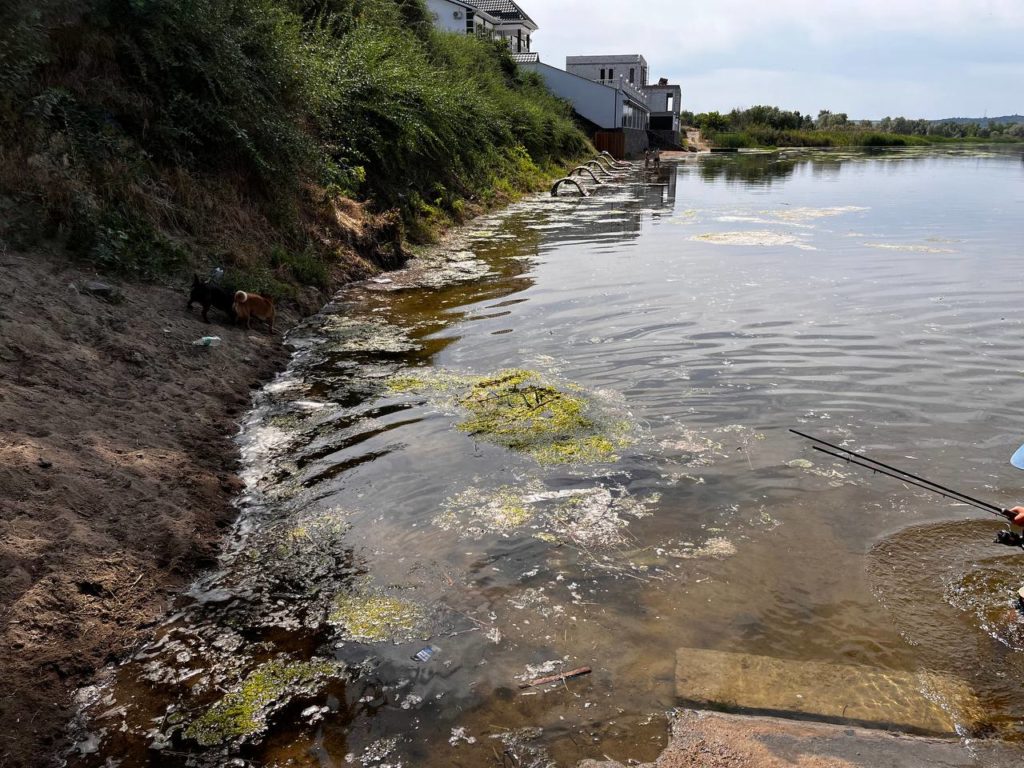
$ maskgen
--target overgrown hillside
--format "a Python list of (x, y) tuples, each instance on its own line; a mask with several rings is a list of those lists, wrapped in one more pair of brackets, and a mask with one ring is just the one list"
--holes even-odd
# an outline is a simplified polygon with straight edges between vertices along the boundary
[(414, 240), (428, 238), (435, 223), (532, 187), (556, 165), (586, 150), (586, 138), (573, 126), (568, 107), (551, 96), (536, 78), (519, 74), (507, 54), (492, 41), (435, 32), (422, 0), (8, 0), (0, 13), (0, 237), (19, 248), (52, 236), (65, 240), (73, 251), (107, 269), (148, 277), (217, 262), (244, 274), (249, 287), (289, 295), (295, 283), (326, 286), (338, 278), (401, 262), (403, 229)]

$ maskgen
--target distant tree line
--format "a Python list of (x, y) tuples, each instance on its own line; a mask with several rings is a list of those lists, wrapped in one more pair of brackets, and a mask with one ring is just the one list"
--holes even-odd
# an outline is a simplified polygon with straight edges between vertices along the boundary
[(821, 110), (816, 117), (796, 111), (787, 111), (774, 106), (759, 105), (746, 109), (734, 109), (727, 113), (715, 111), (701, 113), (683, 112), (681, 116), (684, 123), (697, 126), (705, 136), (712, 137), (717, 134), (728, 133), (779, 131), (862, 131), (907, 136), (950, 138), (998, 138), (1003, 137), (1024, 138), (1024, 123), (974, 122), (962, 123), (888, 116), (880, 120), (851, 120), (846, 113)]

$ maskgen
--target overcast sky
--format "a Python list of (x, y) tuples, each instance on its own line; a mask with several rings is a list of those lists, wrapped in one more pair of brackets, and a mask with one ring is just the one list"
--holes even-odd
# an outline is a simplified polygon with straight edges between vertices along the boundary
[(683, 108), (698, 112), (768, 104), (815, 114), (821, 109), (848, 113), (851, 118), (991, 116), (1024, 112), (1024, 0), (647, 0), (517, 0), (539, 25), (533, 46), (544, 62), (563, 68), (566, 54), (642, 53), (649, 62), (651, 81), (664, 76), (683, 87)]

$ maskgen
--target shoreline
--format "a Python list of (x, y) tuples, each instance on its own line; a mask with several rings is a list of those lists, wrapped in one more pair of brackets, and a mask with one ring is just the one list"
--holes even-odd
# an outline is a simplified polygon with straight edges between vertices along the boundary
[[(102, 275), (58, 248), (40, 247), (29, 252), (6, 250), (0, 245), (0, 392), (0, 643), (11, 652), (0, 670), (0, 684), (8, 694), (0, 700), (0, 726), (9, 736), (0, 747), (0, 768), (59, 766), (71, 747), (76, 693), (143, 643), (185, 587), (216, 564), (226, 535), (238, 517), (240, 449), (235, 439), (241, 420), (253, 405), (252, 393), (285, 369), (292, 353), (284, 344), (285, 335), (306, 316), (316, 314), (341, 288), (387, 270), (368, 263), (322, 290), (299, 296), (302, 314), (279, 312), (273, 337), (259, 321), (251, 331), (229, 325), (223, 313), (211, 308), (207, 325), (198, 306), (186, 311), (187, 279), (177, 288)], [(476, 205), (464, 222), (444, 222), (435, 243), (405, 249), (409, 262), (451, 246), (476, 217), (504, 208), (529, 192), (486, 206)], [(95, 295), (84, 288), (91, 281), (112, 287), (114, 296)], [(195, 347), (191, 342), (208, 334), (223, 339), (218, 347)]]
[[(108, 665), (138, 647), (184, 586), (215, 563), (224, 536), (235, 520), (239, 453), (234, 438), (239, 420), (251, 406), (251, 391), (273, 377), (286, 363), (290, 352), (259, 323), (251, 331), (227, 325), (225, 316), (211, 308), (209, 325), (203, 323), (198, 306), (186, 312), (187, 289), (106, 281), (59, 253), (0, 253), (4, 279), (0, 289), (0, 455), (0, 642), (9, 651), (0, 676), (6, 694), (0, 702), (0, 725), (6, 734), (0, 756), (2, 768), (56, 765), (68, 744), (67, 728), (74, 715), (74, 693)], [(117, 291), (112, 301), (85, 290), (88, 281), (103, 281)], [(218, 347), (196, 347), (191, 342), (207, 334), (223, 338)], [(295, 322), (286, 315), (282, 329)]]
[[(0, 706), (0, 720), (10, 734), (0, 752), (0, 767), (57, 764), (75, 708), (70, 696), (112, 662), (138, 646), (187, 583), (214, 564), (237, 513), (239, 447), (234, 438), (240, 421), (252, 407), (252, 392), (286, 367), (291, 353), (281, 342), (297, 318), (285, 317), (277, 336), (269, 337), (260, 323), (250, 332), (227, 326), (215, 309), (211, 313), (212, 326), (203, 325), (197, 308), (184, 312), (187, 291), (159, 286), (124, 284), (120, 303), (110, 303), (81, 289), (94, 275), (59, 254), (0, 253), (0, 269), (11, 278), (0, 285), (0, 438), (0, 517), (4, 530), (0, 631), (15, 654), (39, 648), (39, 664), (9, 664), (0, 675), (9, 693)], [(671, 742), (657, 766), (713, 765), (728, 768), (768, 765), (756, 743), (787, 736), (796, 726), (792, 720), (765, 720), (763, 734), (743, 748), (743, 731), (764, 719), (743, 715), (734, 718), (694, 751), (692, 741)], [(61, 506), (55, 520), (71, 534), (53, 544), (48, 571), (10, 606), (6, 599), (18, 589), (10, 576), (19, 567), (10, 540), (26, 541), (26, 521), (20, 508), (9, 514), (5, 505), (27, 500), (42, 511), (45, 503)], [(109, 547), (121, 535), (134, 545), (158, 542), (167, 551), (141, 546), (135, 562), (112, 562), (122, 553)], [(862, 765), (849, 755), (812, 753), (823, 759), (808, 766)], [(440, 242), (424, 250), (451, 248), (471, 224), (451, 228)], [(210, 349), (191, 347), (191, 339), (210, 333), (222, 336), (223, 345)], [(127, 522), (140, 530), (99, 529), (104, 538), (81, 537), (95, 525)], [(942, 741), (950, 758), (969, 756), (961, 741)], [(900, 738), (908, 758), (923, 741), (911, 736)], [(848, 726), (821, 726), (834, 736), (851, 736)], [(56, 617), (52, 637), (46, 636), (45, 617)], [(718, 762), (708, 762), (707, 743), (715, 747)], [(20, 611), (38, 611), (29, 627)], [(63, 710), (52, 701), (59, 690), (65, 694)], [(184, 514), (175, 516), (168, 507), (184, 503)], [(27, 406), (18, 411), (14, 400), (23, 393)], [(64, 476), (70, 466), (84, 478)], [(873, 731), (852, 741), (870, 741)]]

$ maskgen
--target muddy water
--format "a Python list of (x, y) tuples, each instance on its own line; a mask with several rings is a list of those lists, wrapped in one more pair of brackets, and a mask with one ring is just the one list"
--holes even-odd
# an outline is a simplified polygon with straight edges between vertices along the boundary
[[(1024, 162), (1019, 151), (956, 150), (706, 156), (646, 176), (638, 170), (585, 198), (534, 198), (472, 225), (461, 239), (404, 272), (354, 287), (290, 338), (297, 354), (289, 371), (265, 390), (241, 436), (249, 488), (221, 568), (183, 597), (151, 646), (83, 696), (86, 712), (76, 764), (390, 766), (570, 765), (585, 757), (652, 759), (664, 742), (663, 711), (676, 704), (675, 653), (682, 646), (954, 676), (970, 685), (979, 707), (967, 711), (945, 702), (963, 733), (1024, 740), (1024, 640), (1011, 594), (1024, 580), (1024, 554), (989, 543), (999, 522), (977, 521), (974, 511), (827, 460), (786, 431), (799, 427), (1007, 504), (1020, 500), (1023, 477), (1007, 458), (1024, 438), (1019, 275), (1024, 271)], [(556, 686), (519, 689), (523, 681), (585, 665), (594, 671)]]

